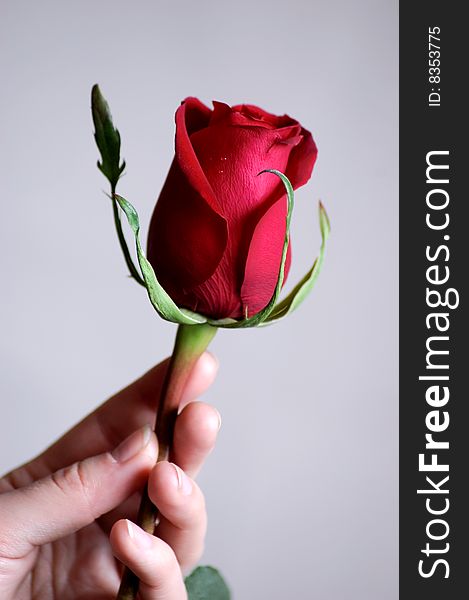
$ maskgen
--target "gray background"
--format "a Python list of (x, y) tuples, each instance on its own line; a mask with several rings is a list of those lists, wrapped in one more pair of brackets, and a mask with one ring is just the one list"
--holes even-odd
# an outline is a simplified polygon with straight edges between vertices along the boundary
[(258, 331), (220, 332), (212, 347), (221, 360), (220, 377), (206, 398), (220, 409), (224, 419), (219, 442), (200, 479), (207, 496), (211, 524), (204, 561), (219, 565), (232, 585), (235, 599), (387, 600), (397, 598), (397, 0), (336, 0), (152, 2), (2, 0), (0, 5), (1, 335), (1, 470), (5, 470), (34, 454), (113, 392), (130, 381), (169, 352), (175, 328), (157, 319), (140, 287), (128, 280), (115, 236), (104, 178), (97, 172), (88, 95), (92, 84), (100, 81), (121, 132), (128, 172), (119, 190), (136, 205), (146, 225), (173, 154), (173, 112), (182, 98), (194, 94), (208, 104), (213, 98), (231, 103), (252, 102), (280, 115), (287, 111), (312, 130), (320, 151), (312, 182), (298, 192), (293, 231), (294, 262), (290, 284), (309, 268), (320, 243), (315, 204), (320, 197), (328, 208), (333, 227), (324, 270), (313, 294), (295, 315), (277, 326)]

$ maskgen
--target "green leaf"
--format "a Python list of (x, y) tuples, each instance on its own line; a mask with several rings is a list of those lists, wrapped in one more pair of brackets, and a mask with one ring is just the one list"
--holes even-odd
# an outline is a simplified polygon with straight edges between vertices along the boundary
[(98, 167), (109, 181), (111, 185), (112, 192), (114, 193), (118, 181), (125, 168), (125, 160), (120, 165), (120, 148), (121, 144), (120, 135), (117, 129), (113, 126), (112, 116), (108, 105), (97, 84), (95, 84), (92, 89), (91, 99), (92, 107), (92, 115), (95, 128), (95, 132), (94, 136), (101, 156), (101, 162), (98, 161)]
[(239, 328), (254, 327), (259, 325), (266, 320), (273, 311), (281, 291), (284, 279), (285, 266), (290, 234), (290, 226), (292, 213), (294, 205), (294, 190), (289, 180), (284, 174), (277, 170), (271, 169), (267, 169), (258, 174), (271, 173), (279, 177), (285, 187), (287, 194), (287, 210), (285, 235), (279, 272), (277, 283), (271, 299), (265, 308), (252, 317), (237, 321), (225, 319), (217, 320), (209, 320), (209, 323), (215, 326), (227, 328)]
[(133, 206), (124, 197), (114, 194), (119, 205), (126, 215), (129, 224), (133, 232), (135, 237), (138, 260), (150, 301), (160, 316), (166, 320), (181, 324), (193, 325), (207, 322), (206, 317), (188, 310), (178, 308), (178, 307), (159, 283), (151, 265), (146, 258), (140, 243), (139, 235), (140, 227), (138, 214)]
[(208, 566), (197, 567), (185, 580), (185, 583), (189, 600), (230, 600), (230, 591), (219, 572), (215, 568)]
[(319, 220), (322, 239), (319, 256), (314, 262), (312, 267), (299, 283), (298, 283), (286, 298), (278, 304), (266, 320), (261, 325), (271, 324), (283, 318), (295, 310), (311, 291), (321, 270), (323, 264), (325, 252), (326, 242), (330, 233), (330, 223), (325, 209), (321, 202), (319, 202)]

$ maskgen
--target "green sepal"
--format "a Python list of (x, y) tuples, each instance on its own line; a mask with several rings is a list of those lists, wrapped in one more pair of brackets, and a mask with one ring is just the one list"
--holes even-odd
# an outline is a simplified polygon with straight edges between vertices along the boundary
[(129, 224), (135, 237), (137, 256), (144, 282), (150, 301), (160, 316), (166, 320), (180, 324), (193, 325), (207, 323), (207, 318), (194, 312), (184, 309), (179, 308), (163, 288), (158, 281), (152, 266), (145, 256), (140, 241), (139, 235), (140, 227), (138, 214), (133, 206), (126, 199), (119, 195), (115, 194), (115, 198), (126, 216)]
[(125, 160), (120, 164), (120, 151), (121, 141), (119, 131), (114, 127), (110, 110), (108, 105), (97, 84), (95, 84), (92, 89), (91, 97), (93, 122), (95, 127), (95, 140), (101, 155), (101, 161), (97, 162), (98, 167), (104, 175), (110, 181), (112, 191), (114, 192), (118, 181), (125, 168)]
[(261, 325), (266, 325), (277, 321), (283, 318), (295, 310), (302, 302), (311, 291), (321, 270), (323, 264), (327, 239), (330, 233), (330, 222), (323, 204), (319, 201), (319, 221), (322, 240), (319, 255), (314, 262), (312, 267), (302, 279), (286, 297), (275, 308), (269, 316)]
[(263, 323), (273, 311), (281, 291), (284, 280), (286, 259), (290, 236), (290, 226), (294, 202), (294, 190), (288, 178), (284, 174), (277, 170), (271, 169), (266, 169), (258, 174), (268, 173), (272, 173), (280, 178), (286, 190), (287, 196), (287, 210), (285, 235), (277, 283), (273, 294), (269, 302), (266, 307), (252, 317), (239, 320), (230, 319), (208, 320), (209, 323), (217, 327), (230, 328), (237, 328), (256, 327)]
[(95, 84), (92, 89), (91, 97), (93, 122), (95, 127), (95, 140), (101, 155), (102, 161), (98, 161), (97, 166), (109, 181), (111, 186), (111, 194), (110, 198), (112, 202), (114, 221), (120, 245), (128, 268), (131, 276), (141, 285), (145, 285), (143, 280), (140, 276), (131, 256), (123, 233), (118, 206), (115, 197), (115, 192), (118, 181), (125, 167), (125, 160), (120, 165), (120, 151), (121, 141), (119, 132), (114, 126), (110, 109), (97, 84)]
[(109, 196), (112, 202), (114, 221), (119, 242), (131, 277), (141, 285), (145, 287), (145, 283), (139, 273), (137, 268), (134, 263), (132, 258), (122, 229), (122, 225), (120, 215), (119, 206), (116, 199), (116, 193), (112, 196)]
[(185, 578), (185, 584), (188, 596), (188, 600), (230, 600), (231, 596), (229, 589), (223, 578), (215, 568), (208, 566), (202, 566), (195, 569), (190, 575)]

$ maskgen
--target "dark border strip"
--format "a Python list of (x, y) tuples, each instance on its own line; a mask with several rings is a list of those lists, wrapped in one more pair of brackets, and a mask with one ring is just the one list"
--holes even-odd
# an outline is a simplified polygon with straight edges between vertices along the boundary
[(469, 277), (469, 118), (464, 89), (468, 87), (469, 53), (465, 47), (469, 36), (460, 3), (430, 1), (424, 2), (401, 2), (400, 7), (400, 549), (400, 599), (405, 600), (458, 600), (469, 595), (469, 422), (469, 332), (467, 308), (467, 281)]

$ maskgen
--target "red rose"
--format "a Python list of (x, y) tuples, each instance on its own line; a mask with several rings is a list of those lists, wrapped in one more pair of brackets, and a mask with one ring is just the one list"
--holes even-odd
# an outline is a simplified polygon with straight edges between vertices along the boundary
[[(276, 116), (250, 104), (231, 107), (215, 101), (213, 111), (194, 98), (187, 98), (176, 111), (175, 156), (152, 217), (149, 233), (147, 254), (160, 282), (178, 306), (185, 307), (212, 318), (253, 316), (265, 307), (271, 298), (277, 281), (284, 239), (287, 206), (284, 187), (277, 177), (269, 174), (258, 175), (263, 169), (275, 169), (286, 174), (295, 189), (306, 183), (310, 177), (317, 155), (317, 150), (310, 132), (289, 116)], [(289, 251), (285, 271), (287, 276), (290, 259)]]

